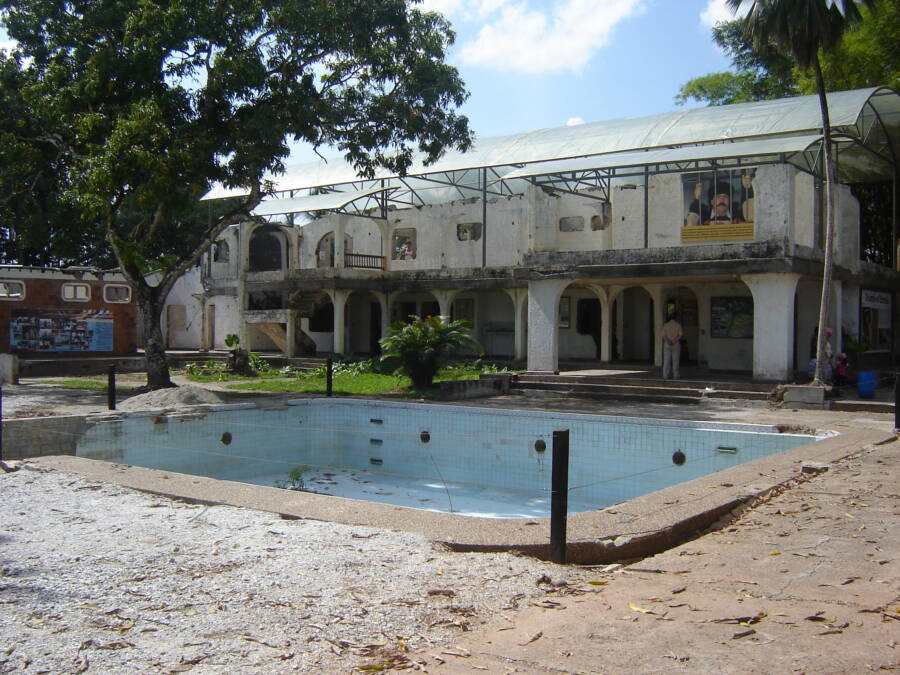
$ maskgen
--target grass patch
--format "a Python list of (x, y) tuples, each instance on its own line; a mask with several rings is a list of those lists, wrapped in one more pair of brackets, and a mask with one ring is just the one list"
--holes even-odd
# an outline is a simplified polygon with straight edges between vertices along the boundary
[[(108, 381), (105, 377), (102, 379), (80, 379), (76, 378), (61, 380), (47, 380), (40, 383), (70, 389), (75, 389), (102, 392), (106, 392), (108, 387)], [(138, 387), (130, 385), (124, 385), (117, 382), (116, 387), (117, 392), (124, 392), (133, 390)]]
[[(412, 385), (408, 377), (368, 373), (355, 375), (347, 374), (336, 374), (333, 379), (333, 393), (339, 395), (379, 395), (392, 393), (399, 394)], [(305, 377), (285, 379), (272, 379), (257, 381), (246, 381), (226, 386), (230, 390), (249, 390), (270, 392), (326, 394), (326, 379), (320, 376), (305, 376)]]

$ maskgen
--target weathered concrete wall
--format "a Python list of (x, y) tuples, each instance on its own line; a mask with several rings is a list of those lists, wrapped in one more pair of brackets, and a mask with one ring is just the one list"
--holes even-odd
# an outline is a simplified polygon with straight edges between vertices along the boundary
[(786, 238), (790, 239), (792, 226), (794, 201), (793, 178), (798, 172), (792, 167), (784, 165), (760, 166), (753, 180), (755, 208), (755, 215), (754, 239), (760, 241)]
[(213, 307), (213, 324), (212, 345), (214, 349), (226, 349), (225, 339), (228, 334), (240, 334), (240, 324), (239, 305), (236, 297), (222, 295), (218, 295), (209, 298), (207, 302), (207, 312)]
[(835, 255), (836, 263), (854, 271), (859, 269), (859, 250), (860, 244), (859, 233), (860, 210), (858, 201), (852, 194), (849, 187), (845, 185), (838, 185), (835, 196), (836, 200)]
[(809, 174), (797, 172), (794, 177), (794, 204), (793, 212), (794, 226), (793, 230), (794, 244), (812, 247), (816, 244), (815, 221), (815, 189), (814, 178)]
[(579, 334), (577, 330), (578, 304), (579, 299), (591, 298), (596, 299), (595, 295), (586, 289), (570, 287), (563, 292), (561, 303), (568, 299), (570, 310), (570, 318), (569, 327), (559, 327), (559, 355), (561, 359), (598, 359), (597, 348), (592, 336)]
[(203, 290), (200, 278), (200, 266), (195, 266), (176, 281), (165, 302), (165, 307), (161, 317), (163, 335), (167, 340), (168, 347), (175, 349), (196, 349), (201, 345), (203, 326), (203, 303), (195, 296), (201, 294)]
[(648, 228), (648, 246), (653, 247), (681, 246), (681, 230), (684, 220), (684, 207), (681, 178), (680, 174), (650, 176), (648, 192), (649, 219)]
[(49, 455), (68, 454), (73, 455), (78, 441), (87, 428), (84, 416), (60, 416), (39, 418), (3, 419), (3, 455), (5, 459), (22, 459)]
[(752, 370), (753, 362), (753, 339), (713, 338), (710, 334), (710, 303), (712, 297), (725, 296), (753, 296), (745, 284), (737, 282), (735, 283), (710, 283), (693, 287), (698, 297), (698, 307), (700, 318), (700, 357), (705, 359), (707, 367), (714, 370)]
[(617, 249), (643, 248), (644, 228), (643, 206), (644, 194), (644, 188), (641, 184), (633, 187), (634, 183), (625, 183), (613, 187), (612, 194), (612, 248)]

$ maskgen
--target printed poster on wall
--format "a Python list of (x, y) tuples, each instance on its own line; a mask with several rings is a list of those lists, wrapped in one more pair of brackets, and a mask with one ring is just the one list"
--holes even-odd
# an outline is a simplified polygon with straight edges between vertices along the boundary
[(10, 324), (10, 348), (38, 352), (113, 352), (113, 319), (110, 310), (23, 309), (14, 311)]
[(751, 297), (711, 297), (710, 335), (714, 338), (753, 338), (753, 301)]

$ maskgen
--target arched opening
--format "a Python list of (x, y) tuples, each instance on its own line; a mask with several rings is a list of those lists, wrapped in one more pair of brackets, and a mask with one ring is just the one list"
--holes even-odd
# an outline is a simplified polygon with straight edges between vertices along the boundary
[(601, 306), (599, 299), (589, 288), (573, 283), (563, 291), (559, 303), (558, 339), (560, 360), (572, 360), (579, 361), (600, 359), (602, 333)]
[(653, 363), (656, 340), (654, 328), (654, 303), (649, 293), (641, 287), (628, 287), (620, 294), (613, 306), (614, 335), (613, 346), (616, 353), (613, 360), (638, 363)]
[[(328, 268), (335, 267), (335, 258), (336, 252), (334, 232), (329, 232), (322, 237), (319, 241), (316, 248), (316, 263), (318, 268)], [(352, 237), (346, 233), (344, 236), (344, 253), (352, 253)]]
[(700, 360), (700, 333), (697, 295), (690, 288), (683, 286), (668, 289), (664, 292), (665, 304), (663, 311), (663, 321), (674, 316), (682, 326), (683, 336), (681, 347), (680, 365), (697, 365)]
[(403, 292), (391, 297), (390, 316), (391, 323), (400, 321), (409, 322), (411, 314), (421, 317), (440, 315), (440, 306), (435, 296), (428, 292), (422, 291), (418, 292)]
[(254, 230), (249, 243), (249, 271), (275, 271), (283, 269), (285, 246), (284, 235), (278, 227), (266, 225)]

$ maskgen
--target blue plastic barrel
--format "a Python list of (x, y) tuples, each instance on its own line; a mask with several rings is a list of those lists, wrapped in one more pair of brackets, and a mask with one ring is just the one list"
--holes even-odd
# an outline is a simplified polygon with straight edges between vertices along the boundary
[(860, 398), (873, 398), (875, 390), (877, 386), (877, 371), (859, 371), (857, 379), (857, 390)]

